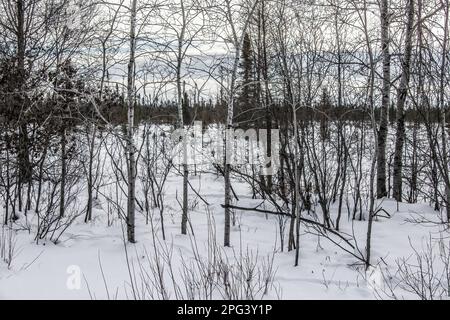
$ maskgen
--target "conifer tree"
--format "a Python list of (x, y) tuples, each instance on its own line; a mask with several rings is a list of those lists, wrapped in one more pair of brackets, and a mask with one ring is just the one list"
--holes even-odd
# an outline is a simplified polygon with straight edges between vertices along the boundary
[(240, 69), (241, 81), (239, 97), (238, 102), (238, 108), (236, 116), (236, 122), (241, 123), (243, 122), (246, 123), (252, 119), (253, 112), (252, 111), (255, 107), (256, 97), (254, 75), (254, 61), (253, 52), (250, 35), (247, 33), (245, 33), (241, 56)]

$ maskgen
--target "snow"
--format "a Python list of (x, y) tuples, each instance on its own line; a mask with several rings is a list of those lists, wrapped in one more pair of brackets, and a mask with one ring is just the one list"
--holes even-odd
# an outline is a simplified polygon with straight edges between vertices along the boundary
[[(388, 268), (395, 274), (395, 259), (410, 257), (413, 252), (412, 246), (419, 250), (430, 236), (436, 240), (442, 232), (440, 225), (413, 224), (412, 219), (422, 217), (437, 222), (438, 214), (425, 204), (410, 205), (401, 203), (397, 212), (397, 202), (386, 199), (380, 204), (392, 218), (379, 217), (374, 224), (373, 235), (373, 267), (365, 274), (364, 269), (353, 256), (345, 252), (326, 239), (307, 232), (306, 226), (302, 225), (302, 234), (300, 240), (300, 266), (294, 267), (294, 252), (280, 252), (278, 225), (278, 217), (252, 212), (236, 212), (237, 224), (232, 229), (232, 248), (223, 249), (227, 256), (248, 252), (257, 253), (260, 262), (274, 254), (274, 286), (263, 299), (378, 299), (377, 289), (383, 286), (383, 269)], [(63, 236), (60, 243), (44, 242), (35, 243), (33, 234), (23, 230), (16, 232), (16, 256), (10, 269), (0, 262), (0, 299), (133, 299), (121, 225), (119, 218), (108, 228), (103, 207), (97, 206), (94, 211), (94, 222), (85, 225), (81, 216)], [(166, 212), (165, 223), (167, 240), (162, 242), (159, 226), (159, 213), (155, 213), (153, 223), (156, 231), (157, 243), (172, 249), (173, 266), (178, 283), (181, 287), (182, 261), (187, 261), (194, 256), (193, 243), (197, 244), (198, 252), (206, 258), (209, 239), (213, 225), (216, 232), (215, 237), (220, 247), (223, 237), (223, 210), (220, 206), (223, 198), (223, 180), (212, 174), (203, 174), (197, 177), (191, 177), (191, 182), (199, 191), (211, 205), (208, 211), (200, 200), (190, 213), (191, 224), (195, 235), (181, 236), (180, 231), (181, 211), (176, 199), (182, 190), (182, 177), (170, 174), (166, 188)], [(139, 213), (136, 224), (137, 244), (126, 246), (131, 267), (138, 271), (140, 265), (145, 265), (148, 256), (152, 256), (154, 245), (151, 226), (146, 224), (144, 215)], [(359, 250), (364, 253), (367, 221), (348, 221), (343, 216), (342, 231), (348, 234), (355, 234)], [(262, 200), (252, 200), (248, 185), (234, 180), (233, 186), (240, 197), (239, 206), (248, 207), (259, 205)], [(418, 299), (413, 295), (401, 290), (396, 294), (399, 299)], [(78, 269), (82, 273), (79, 290), (72, 277)], [(166, 276), (169, 298), (174, 298), (170, 277)], [(190, 200), (194, 199), (196, 195), (190, 194)], [(288, 224), (285, 231), (287, 238)]]

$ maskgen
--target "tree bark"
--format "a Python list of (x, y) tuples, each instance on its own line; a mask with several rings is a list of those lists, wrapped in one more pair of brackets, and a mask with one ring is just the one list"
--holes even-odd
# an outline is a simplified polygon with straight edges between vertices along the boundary
[(447, 58), (447, 53), (449, 33), (449, 0), (444, 0), (445, 17), (444, 22), (445, 24), (444, 29), (444, 33), (441, 70), (440, 71), (440, 106), (442, 115), (441, 130), (443, 161), (443, 167), (445, 182), (446, 208), (447, 222), (450, 226), (450, 178), (448, 153), (448, 140), (446, 131), (447, 131), (446, 113), (445, 102), (445, 69)]
[(135, 195), (136, 166), (135, 157), (134, 135), (135, 101), (135, 62), (136, 40), (136, 27), (137, 5), (137, 0), (132, 0), (130, 27), (130, 54), (128, 66), (127, 100), (128, 108), (128, 126), (127, 135), (128, 173), (127, 225), (127, 235), (129, 243), (135, 243)]
[(237, 74), (239, 64), (240, 54), (246, 32), (251, 19), (258, 4), (258, 0), (255, 0), (251, 9), (247, 16), (243, 27), (241, 31), (241, 36), (239, 37), (233, 20), (232, 5), (231, 0), (226, 0), (226, 16), (232, 30), (232, 35), (235, 48), (234, 57), (233, 68), (230, 79), (230, 83), (228, 93), (228, 100), (226, 122), (226, 129), (224, 145), (225, 146), (224, 159), (224, 167), (225, 193), (224, 197), (225, 207), (224, 245), (227, 248), (231, 245), (230, 241), (231, 221), (231, 211), (230, 207), (232, 199), (231, 191), (230, 170), (231, 172), (230, 160), (231, 154), (229, 154), (231, 150), (233, 136), (227, 134), (232, 131), (233, 127), (234, 111), (235, 97)]
[(390, 46), (390, 39), (389, 28), (390, 24), (389, 19), (389, 0), (381, 0), (381, 40), (383, 60), (383, 75), (382, 98), (382, 103), (380, 113), (380, 124), (378, 134), (378, 148), (377, 171), (377, 198), (380, 199), (387, 196), (386, 179), (386, 146), (388, 131), (388, 113), (390, 102), (391, 69)]
[(400, 83), (397, 94), (397, 104), (396, 119), (397, 125), (396, 140), (394, 161), (393, 180), (393, 196), (398, 202), (402, 202), (402, 188), (403, 150), (405, 138), (405, 114), (404, 109), (405, 107), (410, 79), (410, 70), (412, 51), (412, 42), (414, 26), (414, 0), (409, 0), (407, 8), (408, 16), (405, 44), (405, 51), (402, 63), (402, 74)]
[[(181, 71), (183, 59), (183, 45), (185, 36), (186, 28), (186, 15), (184, 5), (184, 0), (180, 0), (181, 11), (182, 17), (182, 26), (181, 31), (179, 35), (178, 41), (177, 64), (176, 70), (177, 76), (176, 80), (177, 88), (178, 119), (178, 123), (179, 129), (183, 130), (186, 123), (185, 122), (183, 108), (183, 91), (182, 86)], [(181, 229), (181, 233), (186, 236), (187, 233), (188, 211), (188, 187), (189, 171), (187, 155), (187, 135), (184, 133), (183, 142), (183, 189), (182, 216)]]
[[(61, 150), (61, 176), (60, 197), (60, 209), (59, 207), (60, 214), (60, 218), (64, 217), (65, 213), (65, 195), (67, 176), (67, 166), (66, 137), (66, 131), (64, 127), (63, 129), (62, 127), (60, 136)], [(60, 120), (63, 121), (63, 119)], [(65, 124), (60, 124), (63, 125)]]

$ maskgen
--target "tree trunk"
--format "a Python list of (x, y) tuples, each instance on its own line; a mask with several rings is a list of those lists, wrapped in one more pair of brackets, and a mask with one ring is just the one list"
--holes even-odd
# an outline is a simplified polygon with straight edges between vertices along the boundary
[(61, 176), (60, 197), (60, 209), (59, 207), (60, 214), (60, 218), (64, 217), (65, 211), (65, 194), (67, 175), (67, 166), (66, 137), (66, 130), (63, 128), (61, 132), (61, 137), (60, 135), (61, 143)]
[(402, 74), (400, 83), (397, 94), (397, 107), (396, 118), (397, 124), (396, 141), (394, 161), (393, 186), (393, 196), (398, 202), (402, 202), (402, 188), (403, 150), (405, 138), (405, 121), (404, 119), (405, 115), (404, 110), (407, 97), (410, 78), (410, 70), (412, 51), (412, 42), (414, 27), (414, 0), (409, 0), (407, 9), (408, 13), (408, 18), (405, 43), (405, 51), (402, 63)]
[(446, 207), (447, 218), (447, 222), (450, 226), (450, 178), (448, 153), (448, 145), (446, 116), (445, 99), (445, 69), (447, 58), (447, 53), (449, 33), (449, 0), (445, 0), (444, 6), (445, 12), (445, 20), (443, 45), (442, 58), (442, 63), (440, 73), (440, 105), (442, 116), (442, 121), (441, 125), (442, 135), (443, 170), (445, 181)]
[(390, 96), (391, 74), (390, 66), (391, 62), (390, 53), (390, 39), (389, 28), (390, 24), (389, 19), (389, 0), (381, 0), (381, 35), (383, 62), (383, 76), (382, 99), (382, 104), (380, 112), (380, 124), (378, 134), (377, 184), (377, 198), (380, 199), (387, 196), (386, 179), (386, 144), (388, 132), (388, 112), (390, 104)]
[[(183, 49), (184, 39), (186, 28), (186, 18), (184, 4), (183, 0), (180, 0), (181, 11), (182, 15), (182, 28), (178, 40), (177, 65), (176, 71), (177, 75), (176, 81), (177, 87), (178, 120), (178, 125), (179, 129), (183, 130), (186, 123), (185, 122), (183, 108), (183, 92), (182, 85), (181, 72), (183, 57)], [(186, 236), (187, 233), (188, 211), (188, 187), (189, 171), (187, 155), (187, 135), (185, 134), (183, 138), (183, 184), (183, 193), (182, 212), (181, 233)]]
[[(377, 126), (375, 117), (374, 98), (375, 72), (375, 62), (367, 28), (368, 24), (367, 13), (367, 3), (366, 0), (364, 2), (364, 10), (363, 14), (364, 20), (364, 26), (366, 42), (369, 57), (370, 69), (370, 74), (368, 90), (371, 125), (375, 142), (375, 153), (372, 159), (371, 164), (369, 188), (369, 209), (368, 226), (366, 240), (366, 270), (370, 268), (372, 236), (373, 224), (375, 216), (375, 188), (374, 188), (378, 155), (379, 154), (378, 145)], [(362, 135), (361, 142), (364, 141), (364, 135)], [(361, 131), (364, 132), (364, 127)]]
[(299, 266), (300, 246), (300, 221), (301, 217), (300, 198), (300, 179), (299, 172), (300, 174), (299, 166), (297, 161), (297, 157), (300, 157), (299, 147), (298, 126), (296, 104), (292, 102), (293, 121), (294, 137), (295, 148), (294, 155), (293, 167), (294, 173), (294, 192), (295, 204), (294, 202), (295, 210), (294, 214), (296, 221), (296, 229), (295, 246), (296, 250), (295, 257), (295, 266)]
[[(24, 92), (25, 88), (26, 76), (25, 64), (26, 56), (26, 26), (25, 7), (24, 0), (17, 0), (16, 5), (17, 25), (16, 25), (17, 51), (17, 93), (18, 103), (17, 108), (22, 112), (25, 107), (26, 97)], [(22, 113), (19, 121), (18, 152), (18, 165), (19, 169), (18, 184), (17, 188), (19, 204), (19, 211), (22, 211), (23, 207), (22, 202), (22, 191), (23, 185), (31, 181), (32, 176), (29, 152), (29, 141), (27, 125), (25, 119), (22, 119)]]
[(243, 45), (246, 32), (251, 19), (258, 4), (258, 0), (255, 0), (250, 11), (247, 16), (243, 27), (241, 31), (240, 37), (238, 37), (236, 26), (233, 20), (232, 5), (231, 1), (227, 0), (226, 3), (227, 18), (231, 28), (235, 50), (234, 55), (233, 69), (230, 77), (230, 81), (228, 93), (228, 100), (226, 120), (226, 132), (224, 136), (224, 144), (225, 148), (224, 157), (224, 175), (225, 193), (224, 197), (225, 205), (225, 215), (224, 238), (224, 246), (228, 247), (232, 244), (230, 243), (231, 217), (231, 186), (230, 175), (231, 165), (230, 167), (231, 159), (232, 141), (234, 138), (232, 134), (227, 134), (232, 132), (233, 127), (234, 111), (235, 96), (237, 75), (241, 49)]
[[(94, 181), (93, 172), (95, 149), (95, 143), (96, 131), (97, 127), (96, 124), (92, 124), (92, 134), (89, 149), (89, 157), (88, 162), (89, 160), (88, 167), (87, 188), (88, 196), (86, 213), (85, 220), (86, 223), (92, 220), (93, 201), (93, 197)], [(86, 133), (89, 140), (90, 133), (90, 132)]]
[(137, 4), (137, 0), (132, 0), (130, 30), (130, 56), (128, 66), (127, 102), (128, 106), (127, 155), (128, 153), (128, 184), (127, 219), (127, 235), (129, 243), (135, 243), (135, 191), (136, 169), (135, 157), (134, 134), (134, 111), (135, 103), (134, 99), (135, 95), (135, 62), (136, 40), (136, 26)]

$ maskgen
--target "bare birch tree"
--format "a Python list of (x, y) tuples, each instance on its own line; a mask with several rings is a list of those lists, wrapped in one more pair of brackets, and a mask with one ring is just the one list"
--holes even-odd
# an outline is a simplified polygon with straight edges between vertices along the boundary
[(406, 9), (407, 13), (407, 22), (405, 38), (405, 49), (402, 61), (402, 70), (400, 83), (397, 92), (397, 101), (396, 120), (397, 124), (396, 133), (396, 139), (393, 174), (393, 196), (398, 202), (402, 202), (402, 184), (403, 152), (405, 137), (405, 106), (408, 94), (411, 71), (410, 69), (411, 65), (411, 60), (413, 45), (414, 21), (415, 11), (414, 0), (408, 0), (408, 4)]
[[(227, 134), (233, 130), (233, 123), (235, 102), (237, 74), (239, 65), (239, 61), (246, 32), (258, 4), (258, 0), (254, 0), (246, 13), (246, 7), (240, 7), (241, 11), (237, 13), (232, 0), (225, 0), (224, 14), (227, 22), (229, 24), (231, 31), (231, 42), (234, 49), (232, 68), (227, 93), (228, 97), (227, 102), (226, 129), (225, 139), (224, 143), (225, 147), (224, 160), (225, 197), (225, 215), (224, 238), (224, 246), (227, 247), (231, 246), (230, 237), (231, 229), (231, 210), (230, 206), (232, 202), (230, 172), (231, 174), (231, 156), (230, 151), (233, 150), (232, 146), (234, 137)], [(239, 28), (235, 15), (241, 13), (241, 20), (243, 17), (243, 26)]]
[(389, 0), (382, 0), (380, 4), (381, 30), (381, 42), (383, 61), (383, 74), (382, 97), (382, 101), (380, 113), (380, 124), (378, 132), (378, 143), (377, 176), (377, 198), (382, 198), (387, 196), (386, 179), (386, 145), (388, 133), (388, 112), (390, 105), (391, 75), (390, 39), (390, 30), (389, 32), (390, 23)]
[(127, 81), (127, 99), (128, 115), (127, 138), (127, 179), (128, 190), (127, 207), (127, 236), (130, 243), (135, 243), (135, 204), (136, 200), (135, 193), (136, 177), (137, 173), (136, 166), (136, 152), (134, 140), (135, 112), (135, 71), (136, 63), (135, 59), (136, 51), (136, 32), (137, 10), (137, 0), (131, 0), (129, 37), (130, 45)]

